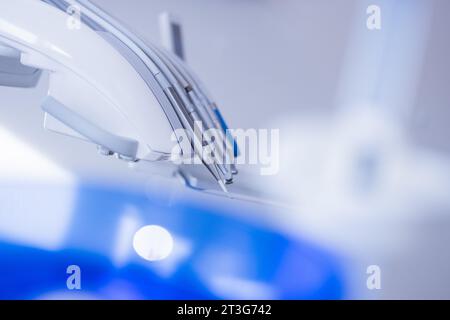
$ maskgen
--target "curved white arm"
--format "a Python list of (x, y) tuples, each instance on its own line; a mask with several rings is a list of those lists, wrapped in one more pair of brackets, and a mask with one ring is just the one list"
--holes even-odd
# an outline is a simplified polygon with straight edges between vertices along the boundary
[[(68, 125), (67, 121), (82, 121), (77, 134), (109, 149), (114, 149), (116, 140), (105, 146), (115, 136), (122, 139), (122, 143), (130, 142), (128, 150), (131, 154), (123, 154), (126, 158), (145, 159), (152, 153), (170, 153), (173, 146), (171, 139), (172, 129), (156, 98), (141, 77), (122, 55), (97, 33), (82, 23), (81, 28), (71, 28), (68, 22), (69, 16), (63, 12), (38, 0), (0, 0), (0, 42), (20, 51), (22, 64), (39, 69), (50, 71), (50, 79), (49, 96), (53, 98), (45, 111), (58, 111), (47, 118), (47, 125), (59, 131), (65, 131), (55, 121), (54, 117)], [(121, 150), (110, 150), (119, 154)], [(133, 145), (136, 149), (132, 155)]]
[[(116, 154), (126, 161), (149, 160), (154, 165), (161, 160), (168, 160), (174, 147), (174, 132), (184, 155), (191, 155), (192, 141), (187, 141), (194, 137), (202, 139), (194, 151), (201, 159), (203, 166), (172, 165), (170, 171), (176, 172), (188, 186), (191, 177), (198, 178), (208, 183), (204, 172), (226, 192), (225, 183), (232, 183), (236, 171), (234, 166), (220, 161), (226, 156), (228, 162), (230, 153), (223, 149), (225, 144), (229, 145), (224, 133), (226, 127), (217, 109), (191, 72), (180, 61), (173, 59), (155, 46), (147, 45), (108, 14), (87, 0), (0, 0), (0, 84), (21, 87), (31, 87), (36, 83), (42, 70), (50, 72), (49, 93), (42, 106), (46, 113), (45, 127), (50, 130), (84, 139), (98, 145), (100, 153), (107, 155)], [(209, 147), (215, 143), (214, 160), (210, 163), (203, 146)], [(184, 129), (188, 135), (183, 146), (176, 129)], [(83, 12), (82, 16), (72, 15), (75, 4)], [(211, 137), (210, 129), (216, 129), (217, 137)], [(197, 130), (202, 130), (200, 137)], [(198, 121), (203, 124), (198, 127)]]

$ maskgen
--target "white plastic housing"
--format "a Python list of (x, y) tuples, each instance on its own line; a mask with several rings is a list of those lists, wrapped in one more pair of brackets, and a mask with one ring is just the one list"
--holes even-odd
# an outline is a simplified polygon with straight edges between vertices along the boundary
[[(0, 41), (22, 52), (21, 61), (24, 65), (50, 71), (49, 95), (83, 118), (102, 129), (121, 137), (132, 139), (138, 141), (137, 159), (152, 158), (151, 153), (170, 153), (173, 146), (171, 139), (172, 128), (154, 95), (140, 76), (128, 62), (106, 41), (93, 30), (82, 24), (80, 28), (71, 28), (70, 17), (57, 9), (38, 0), (0, 0)], [(46, 119), (46, 128), (71, 135), (82, 137), (48, 115)]]

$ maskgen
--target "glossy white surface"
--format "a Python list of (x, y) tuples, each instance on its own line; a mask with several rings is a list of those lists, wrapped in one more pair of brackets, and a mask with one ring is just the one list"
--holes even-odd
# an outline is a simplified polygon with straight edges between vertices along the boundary
[[(138, 158), (145, 158), (150, 151), (170, 152), (174, 143), (170, 141), (172, 130), (154, 95), (130, 64), (111, 46), (94, 31), (83, 25), (79, 28), (69, 28), (69, 16), (48, 5), (36, 0), (25, 0), (7, 1), (1, 0), (0, 5), (0, 40), (23, 52), (22, 59), (23, 64), (51, 71), (49, 94), (71, 109), (100, 127), (112, 133), (139, 141)], [(50, 119), (47, 125), (58, 130)]]

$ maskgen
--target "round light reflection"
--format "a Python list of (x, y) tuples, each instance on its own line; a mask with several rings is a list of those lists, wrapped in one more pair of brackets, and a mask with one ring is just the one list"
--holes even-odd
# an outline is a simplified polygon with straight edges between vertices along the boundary
[(133, 241), (133, 247), (137, 254), (144, 259), (150, 261), (158, 261), (166, 259), (171, 253), (173, 249), (174, 242), (172, 237), (170, 233), (164, 228), (159, 226), (153, 225), (144, 226), (135, 233)]

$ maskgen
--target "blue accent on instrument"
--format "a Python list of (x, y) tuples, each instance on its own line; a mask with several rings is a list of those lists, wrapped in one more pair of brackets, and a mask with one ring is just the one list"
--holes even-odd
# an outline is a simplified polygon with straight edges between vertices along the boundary
[(231, 136), (231, 135), (228, 131), (229, 128), (222, 115), (218, 109), (214, 109), (214, 111), (228, 139), (233, 145), (234, 153), (234, 157), (238, 157), (240, 155), (240, 151), (237, 143), (233, 136)]

